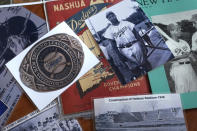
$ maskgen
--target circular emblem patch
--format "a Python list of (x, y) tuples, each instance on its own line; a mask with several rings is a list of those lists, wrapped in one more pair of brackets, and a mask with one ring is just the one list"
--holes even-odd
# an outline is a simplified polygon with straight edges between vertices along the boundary
[(23, 83), (28, 87), (37, 91), (51, 91), (56, 90), (62, 88), (66, 86), (74, 80), (80, 71), (83, 63), (84, 56), (81, 44), (80, 43), (77, 39), (67, 34), (57, 34), (52, 36), (51, 36), (37, 43), (28, 53), (23, 60), (19, 70), (20, 72), (20, 76)]

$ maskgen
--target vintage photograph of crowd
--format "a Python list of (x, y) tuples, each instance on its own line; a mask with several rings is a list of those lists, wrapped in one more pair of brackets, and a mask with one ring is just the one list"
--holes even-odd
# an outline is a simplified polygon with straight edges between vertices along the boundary
[(179, 94), (170, 94), (166, 95), (148, 95), (144, 96), (118, 97), (114, 97), (99, 99), (94, 99), (94, 105), (95, 123), (96, 131), (116, 131), (114, 130), (121, 131), (186, 131), (186, 127)]
[(149, 20), (143, 11), (139, 6), (137, 2), (133, 0), (125, 0), (93, 16), (86, 20), (86, 24), (97, 42), (102, 51), (114, 70), (123, 85), (145, 74), (149, 71), (165, 63), (173, 57), (172, 53), (168, 48), (164, 41), (153, 25)]
[(190, 10), (192, 11), (188, 11), (155, 16), (152, 17), (152, 20), (158, 30), (161, 34), (165, 40), (167, 45), (176, 58), (173, 59), (164, 65), (164, 66), (168, 81), (171, 92), (182, 93), (197, 91), (197, 86), (196, 88), (197, 82), (197, 73), (196, 75), (197, 69), (197, 16), (197, 10)]
[(16, 131), (54, 131), (82, 131), (82, 129), (80, 125), (76, 119), (60, 119), (60, 115), (59, 113), (57, 104), (51, 104), (51, 106), (47, 107), (48, 108), (43, 110), (45, 111), (38, 112), (40, 111), (36, 111), (28, 115), (24, 118), (20, 120), (19, 118), (18, 122), (20, 123), (16, 124), (10, 124), (11, 125), (9, 128), (9, 124), (5, 129), (4, 127), (5, 130)]

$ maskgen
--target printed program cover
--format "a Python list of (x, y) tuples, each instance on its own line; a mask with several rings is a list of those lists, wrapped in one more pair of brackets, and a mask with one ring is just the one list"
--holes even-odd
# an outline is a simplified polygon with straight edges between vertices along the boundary
[(197, 73), (197, 67), (196, 63), (197, 59), (196, 50), (196, 35), (197, 27), (196, 29), (197, 15), (197, 8), (193, 5), (197, 5), (197, 1), (193, 0), (189, 2), (186, 0), (181, 0), (179, 1), (175, 1), (159, 3), (155, 3), (150, 9), (155, 12), (148, 12), (150, 17), (151, 17), (153, 22), (160, 33), (166, 41), (167, 44), (171, 50), (175, 57), (175, 59), (160, 67), (154, 70), (149, 73), (149, 78), (153, 94), (154, 93), (167, 93), (172, 92), (181, 93), (181, 97), (184, 109), (189, 109), (197, 107), (196, 101), (192, 101), (197, 97), (197, 89), (196, 85)]
[(122, 75), (122, 79), (119, 80), (123, 84), (128, 83), (145, 74), (155, 68), (165, 63), (174, 57), (161, 36), (140, 7), (136, 1), (132, 0), (125, 0), (89, 18), (85, 21), (94, 38), (107, 59), (115, 72), (118, 76)]
[[(99, 97), (123, 95), (140, 94), (145, 94), (149, 93), (149, 85), (148, 81), (147, 76), (144, 76), (135, 81), (124, 86), (122, 86), (115, 75), (106, 59), (104, 57), (87, 27), (85, 24), (85, 19), (114, 4), (122, 0), (80, 0), (76, 1), (68, 0), (66, 1), (62, 1), (52, 2), (46, 3), (46, 9), (50, 27), (51, 28), (55, 27), (60, 22), (65, 20), (69, 26), (73, 29), (89, 48), (97, 57), (101, 62), (100, 64), (91, 70), (83, 77), (73, 85), (65, 92), (60, 96), (61, 101), (62, 105), (62, 110), (63, 114), (68, 116), (68, 114), (78, 113), (80, 112), (89, 111), (93, 109), (91, 105), (91, 97)], [(71, 13), (65, 13), (69, 11)], [(53, 17), (57, 15), (59, 17)], [(72, 100), (72, 103), (69, 102)]]
[(37, 5), (22, 6), (8, 7), (0, 8), (0, 41), (1, 45), (0, 50), (0, 86), (1, 84), (0, 91), (0, 100), (5, 103), (8, 107), (8, 108), (5, 113), (1, 116), (0, 121), (0, 128), (5, 124), (20, 97), (22, 93), (19, 86), (11, 74), (6, 67), (5, 64), (17, 55), (23, 50), (42, 36), (46, 33), (48, 32), (44, 15), (43, 10), (38, 11), (34, 11), (40, 9), (43, 5), (39, 4)]
[(102, 98), (98, 99), (94, 99), (94, 107), (95, 125), (96, 131), (105, 131), (103, 130), (112, 131), (117, 130), (126, 131), (130, 130), (139, 131), (187, 131), (185, 124), (184, 116), (181, 103), (180, 96), (179, 94), (159, 94), (157, 95), (146, 95), (132, 96), (116, 97)]

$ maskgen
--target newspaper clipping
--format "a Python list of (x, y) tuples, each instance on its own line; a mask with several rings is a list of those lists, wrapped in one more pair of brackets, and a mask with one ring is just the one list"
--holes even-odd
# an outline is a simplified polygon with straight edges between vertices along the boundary
[(6, 130), (13, 131), (49, 131), (47, 130), (56, 131), (82, 131), (82, 129), (80, 125), (76, 119), (64, 119), (60, 120), (60, 115), (58, 110), (58, 106), (56, 101), (53, 101), (51, 104), (41, 111), (38, 110), (33, 112), (14, 122), (6, 126), (3, 130), (8, 131)]

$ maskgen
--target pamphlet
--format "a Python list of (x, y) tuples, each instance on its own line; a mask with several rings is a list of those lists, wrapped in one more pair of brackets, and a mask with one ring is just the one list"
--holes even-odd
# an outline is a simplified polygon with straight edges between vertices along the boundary
[(152, 71), (148, 74), (153, 94), (154, 93), (168, 93), (172, 92), (181, 93), (181, 98), (184, 110), (185, 109), (197, 108), (197, 105), (195, 101), (192, 101), (197, 98), (196, 79), (196, 73), (197, 69), (196, 62), (197, 58), (196, 56), (194, 36), (196, 29), (194, 25), (197, 20), (195, 19), (197, 12), (197, 8), (193, 6), (197, 4), (196, 0), (192, 0), (189, 2), (186, 0), (179, 1), (175, 1), (164, 3), (158, 3), (154, 5), (154, 8), (161, 9), (156, 12), (147, 12), (152, 19), (152, 23), (153, 22), (160, 33), (166, 41), (167, 44), (172, 51), (175, 57), (172, 61)]

